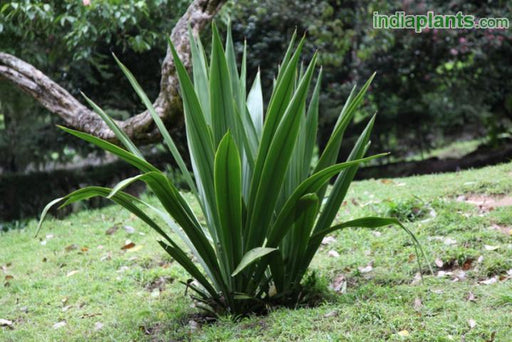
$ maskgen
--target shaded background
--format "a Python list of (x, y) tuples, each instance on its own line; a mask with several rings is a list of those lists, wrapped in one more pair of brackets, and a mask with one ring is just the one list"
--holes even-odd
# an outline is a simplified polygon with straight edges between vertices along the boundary
[[(510, 160), (512, 153), (511, 141), (512, 97), (512, 30), (428, 30), (418, 34), (411, 30), (373, 30), (371, 13), (391, 14), (399, 10), (412, 14), (423, 14), (430, 10), (440, 14), (454, 14), (459, 11), (479, 17), (511, 17), (512, 3), (508, 1), (383, 1), (375, 0), (359, 1), (316, 0), (310, 1), (240, 0), (227, 3), (216, 19), (222, 28), (231, 17), (234, 39), (241, 54), (246, 39), (248, 47), (248, 79), (261, 67), (264, 88), (269, 89), (278, 64), (294, 30), (308, 35), (304, 57), (309, 59), (317, 49), (324, 74), (320, 112), (319, 146), (323, 146), (350, 90), (356, 83), (360, 85), (376, 70), (377, 76), (345, 140), (355, 139), (366, 117), (379, 112), (373, 135), (372, 152), (391, 151), (391, 156), (368, 168), (361, 170), (360, 177), (385, 177), (452, 170)], [(157, 95), (160, 77), (160, 64), (166, 50), (165, 35), (188, 6), (188, 0), (93, 0), (88, 7), (79, 1), (2, 1), (0, 8), (0, 50), (13, 54), (33, 64), (78, 97), (80, 89), (115, 117), (124, 119), (144, 108), (109, 54), (114, 51), (135, 75), (151, 99)], [(111, 185), (134, 171), (56, 129), (60, 119), (0, 78), (0, 219), (5, 227), (18, 224), (5, 222), (35, 216), (46, 202), (84, 184)], [(163, 168), (173, 169), (169, 157), (160, 146), (146, 147), (146, 153)], [(179, 128), (171, 131), (183, 151), (187, 142)]]

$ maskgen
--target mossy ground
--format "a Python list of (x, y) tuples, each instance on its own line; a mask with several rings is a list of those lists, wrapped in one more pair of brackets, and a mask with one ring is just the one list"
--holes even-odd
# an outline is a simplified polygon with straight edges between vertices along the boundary
[[(512, 206), (494, 207), (469, 203), (465, 200), (470, 193), (497, 197), (512, 195), (512, 163), (463, 172), (388, 180), (356, 181), (339, 213), (338, 221), (368, 215), (395, 215), (404, 220), (423, 245), (434, 268), (435, 275), (429, 275), (424, 266), (424, 282), (419, 282), (413, 244), (405, 233), (392, 227), (377, 230), (351, 229), (331, 235), (334, 239), (320, 249), (311, 267), (328, 293), (324, 303), (314, 308), (276, 309), (266, 316), (254, 316), (235, 323), (225, 316), (212, 324), (199, 319), (193, 303), (185, 293), (186, 273), (156, 244), (156, 235), (129, 213), (116, 206), (77, 213), (63, 220), (48, 220), (38, 239), (34, 238), (36, 222), (32, 220), (25, 229), (0, 233), (0, 319), (12, 321), (12, 327), (0, 327), (0, 341), (92, 341), (246, 340), (263, 341), (315, 340), (326, 341), (491, 341), (512, 341), (512, 274), (507, 273), (512, 269)], [(106, 235), (105, 231), (117, 224), (120, 228), (111, 235)], [(127, 239), (136, 245), (123, 251)], [(124, 226), (131, 226), (136, 232), (125, 231)]]

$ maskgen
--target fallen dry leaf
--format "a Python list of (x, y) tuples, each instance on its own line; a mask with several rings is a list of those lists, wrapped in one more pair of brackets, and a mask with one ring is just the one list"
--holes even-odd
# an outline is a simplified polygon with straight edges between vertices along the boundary
[(5, 280), (10, 280), (14, 278), (12, 275), (6, 275), (5, 278)]
[(399, 331), (398, 334), (399, 336), (406, 337), (410, 336), (410, 333), (406, 330), (401, 330), (403, 331)]
[(65, 250), (66, 252), (70, 252), (70, 251), (78, 249), (80, 247), (76, 244), (72, 244), (67, 246), (66, 245)]
[(461, 281), (465, 279), (466, 277), (466, 273), (464, 271), (460, 270), (455, 270), (457, 271), (453, 272), (454, 277), (451, 279), (454, 281)]
[(119, 228), (119, 226), (117, 225), (115, 225), (111, 227), (104, 233), (107, 235), (113, 235)]
[(493, 277), (483, 281), (481, 281), (478, 283), (485, 285), (490, 285), (495, 283), (499, 280), (498, 279), (495, 275), (495, 277)]
[(449, 276), (453, 275), (453, 272), (445, 271), (439, 271), (438, 270), (437, 277), (442, 277)]
[(321, 243), (322, 245), (326, 245), (336, 242), (336, 239), (334, 237), (330, 236), (327, 236), (323, 238)]
[(457, 241), (448, 237), (446, 238), (445, 238), (443, 242), (444, 242), (445, 245), (453, 245), (457, 243)]
[(72, 308), (74, 306), (72, 305), (67, 305), (69, 306), (64, 306), (62, 309), (63, 312), (65, 312)]
[(474, 294), (471, 292), (469, 292), (467, 297), (466, 300), (472, 302), (476, 302), (476, 298)]
[(500, 247), (498, 246), (484, 245), (485, 250), (489, 251), (493, 251), (499, 249)]
[(101, 330), (104, 326), (104, 324), (100, 322), (96, 322), (95, 325), (94, 330), (96, 331)]
[(9, 320), (4, 319), (0, 319), (0, 327), (7, 327), (12, 329), (13, 327), (13, 322)]
[(111, 260), (112, 258), (112, 254), (109, 250), (109, 252), (101, 257), (100, 260), (101, 261)]
[(415, 311), (420, 311), (423, 306), (422, 302), (420, 298), (415, 298), (413, 307)]
[(416, 285), (420, 284), (422, 279), (421, 277), (421, 273), (417, 272), (414, 277), (412, 281), (411, 280), (411, 285)]
[(358, 270), (362, 273), (368, 273), (372, 271), (373, 269), (373, 267), (371, 263), (366, 266), (364, 267), (358, 267)]
[(133, 226), (126, 225), (122, 227), (124, 228), (122, 229), (124, 229), (126, 233), (131, 234), (135, 233), (135, 228), (131, 227)]
[(462, 270), (465, 271), (469, 270), (472, 266), (474, 259), (470, 258), (469, 258), (467, 259), (466, 259), (462, 266)]
[(63, 321), (56, 323), (53, 325), (53, 329), (58, 329), (63, 327), (66, 326), (67, 322), (66, 324), (66, 321)]
[(338, 258), (340, 256), (339, 253), (333, 250), (331, 250), (328, 252), (328, 256), (331, 257)]
[(394, 184), (394, 181), (389, 179), (382, 179), (379, 181), (383, 184)]
[(81, 252), (86, 252), (90, 249), (89, 248), (84, 246), (84, 247), (81, 248)]
[(130, 269), (129, 268), (128, 266), (127, 266), (122, 266), (115, 272), (122, 273), (120, 272), (124, 272)]
[(470, 327), (470, 329), (473, 329), (476, 325), (476, 321), (474, 319), (470, 319), (469, 318), (468, 323)]
[(127, 250), (132, 248), (135, 247), (135, 243), (131, 242), (127, 242), (124, 246), (121, 247), (121, 250)]
[(197, 322), (193, 320), (190, 320), (188, 323), (189, 327), (191, 331), (195, 331), (199, 329), (200, 328), (200, 324)]
[(440, 258), (436, 258), (435, 261), (436, 266), (440, 268), (442, 268), (444, 265), (443, 261)]
[(74, 275), (80, 272), (77, 270), (72, 270), (74, 271), (69, 271), (71, 272), (67, 273), (66, 277), (69, 277)]
[(338, 316), (338, 311), (334, 310), (335, 311), (331, 311), (323, 315), (325, 316), (322, 317), (327, 318), (334, 317)]
[(408, 256), (408, 263), (409, 263), (413, 262), (416, 258), (416, 255), (412, 253)]
[(79, 317), (83, 319), (84, 318), (89, 318), (99, 316), (103, 314), (101, 313), (85, 313), (87, 314), (83, 314), (83, 315)]
[(135, 247), (128, 250), (126, 251), (130, 253), (131, 253), (141, 250), (143, 247), (143, 245), (139, 245), (135, 246)]
[(329, 286), (331, 289), (338, 293), (340, 293), (342, 294), (346, 292), (347, 284), (347, 282), (345, 276), (342, 274), (341, 274), (337, 276)]

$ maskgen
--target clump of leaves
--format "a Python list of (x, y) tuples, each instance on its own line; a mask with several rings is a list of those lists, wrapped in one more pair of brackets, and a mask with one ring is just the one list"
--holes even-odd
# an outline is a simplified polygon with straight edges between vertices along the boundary
[(386, 210), (386, 215), (389, 216), (394, 217), (401, 221), (408, 221), (412, 222), (423, 218), (429, 214), (431, 210), (430, 205), (418, 197), (414, 197), (404, 201), (396, 202), (391, 199), (389, 199), (383, 202), (385, 206)]
[[(113, 188), (87, 187), (53, 201), (44, 209), (41, 220), (52, 205), (63, 201), (62, 206), (96, 196), (106, 197), (123, 206), (141, 219), (162, 236), (160, 244), (196, 281), (187, 284), (196, 294), (196, 299), (204, 304), (204, 308), (236, 317), (253, 312), (261, 312), (270, 304), (294, 305), (301, 292), (303, 278), (324, 236), (335, 231), (351, 227), (372, 228), (396, 224), (407, 232), (419, 248), (415, 236), (395, 218), (367, 217), (331, 225), (360, 164), (383, 155), (365, 157), (375, 116), (371, 118), (345, 162), (336, 163), (344, 133), (369, 86), (373, 75), (357, 93), (354, 88), (347, 100), (324, 150), (313, 168), (311, 164), (317, 135), (319, 94), (321, 71), (308, 101), (318, 59), (315, 54), (305, 69), (299, 67), (304, 38), (297, 45), (294, 35), (282, 61), (265, 113), (259, 73), (248, 92), (246, 86), (246, 56), (244, 52), (240, 71), (236, 64), (232, 38), (228, 29), (225, 48), (214, 24), (209, 64), (201, 42), (190, 34), (193, 74), (191, 79), (170, 42), (181, 89), (190, 157), (194, 175), (188, 170), (171, 137), (143, 91), (131, 73), (118, 61), (121, 68), (151, 114), (182, 174), (204, 213), (206, 225), (201, 224), (177, 188), (167, 176), (149, 163), (121, 129), (96, 104), (85, 98), (116, 134), (125, 149), (85, 133), (61, 127), (65, 131), (115, 154), (141, 171), (140, 175), (124, 180)], [(159, 200), (161, 207), (157, 208), (124, 192), (123, 188), (136, 181), (145, 182)], [(192, 258), (175, 239), (181, 239), (198, 262), (194, 263)], [(163, 224), (154, 220), (146, 211), (154, 213), (162, 219)], [(328, 183), (336, 176), (331, 192), (326, 196)]]

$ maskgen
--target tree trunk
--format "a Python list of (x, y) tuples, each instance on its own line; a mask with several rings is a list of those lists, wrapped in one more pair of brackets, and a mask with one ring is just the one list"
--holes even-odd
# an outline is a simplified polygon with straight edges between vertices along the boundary
[[(51, 112), (61, 117), (67, 126), (92, 134), (103, 139), (115, 142), (116, 138), (114, 134), (95, 112), (85, 106), (67, 91), (39, 70), (30, 64), (12, 55), (0, 52), (0, 76), (8, 80), (31, 96)], [(172, 30), (171, 38), (180, 58), (186, 67), (190, 69), (191, 64), (190, 49), (188, 35), (188, 27), (189, 25), (194, 35), (198, 35), (201, 29), (208, 24), (227, 0), (194, 0)], [(173, 122), (173, 125), (181, 125), (183, 121), (181, 100), (178, 93), (179, 85), (178, 79), (175, 73), (175, 68), (169, 46), (161, 68), (160, 93), (153, 104), (157, 113), (166, 122)], [(160, 136), (149, 113), (145, 111), (122, 121), (117, 121), (118, 124), (137, 145), (157, 141)]]

